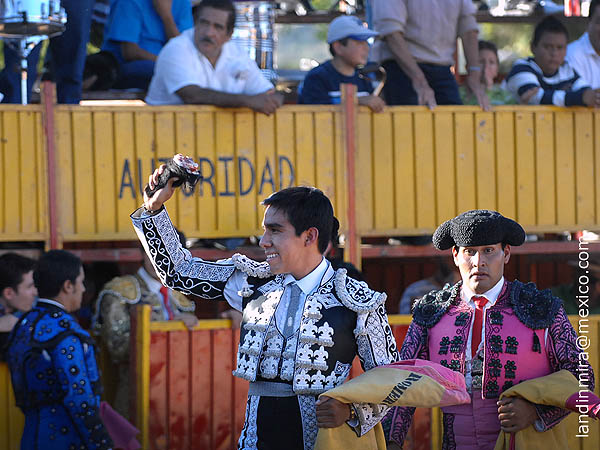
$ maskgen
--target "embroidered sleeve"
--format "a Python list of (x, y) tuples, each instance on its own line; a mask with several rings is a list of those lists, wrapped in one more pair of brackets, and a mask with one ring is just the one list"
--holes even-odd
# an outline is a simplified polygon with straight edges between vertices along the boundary
[(223, 291), (226, 283), (236, 269), (234, 262), (230, 259), (217, 262), (209, 262), (192, 256), (190, 252), (181, 246), (178, 235), (170, 220), (167, 212), (164, 208), (157, 213), (150, 215), (144, 215), (140, 208), (131, 215), (135, 230), (159, 277), (164, 285), (185, 294), (193, 294), (206, 300), (224, 299)]
[[(363, 314), (358, 314), (355, 334), (357, 338), (358, 352), (362, 367), (365, 371), (380, 365), (388, 364), (398, 360), (398, 354), (395, 339), (388, 321), (385, 307), (382, 303), (373, 311)], [(360, 424), (354, 429), (360, 437), (382, 420), (389, 409), (387, 406), (363, 403), (354, 405)]]
[(88, 443), (89, 449), (106, 449), (111, 448), (112, 442), (101, 421), (99, 413), (100, 397), (97, 391), (98, 385), (98, 373), (94, 358), (93, 347), (83, 342), (75, 335), (71, 334), (61, 341), (53, 350), (51, 355), (59, 381), (64, 388), (65, 395), (62, 401), (71, 421), (82, 441)]
[[(590, 391), (594, 391), (595, 381), (593, 370), (587, 359), (586, 355), (581, 352), (576, 343), (577, 336), (562, 306), (557, 314), (555, 319), (549, 330), (549, 343), (548, 347), (551, 367), (555, 371), (565, 369), (571, 372), (576, 378), (588, 380), (588, 387)], [(556, 425), (570, 413), (562, 408), (535, 404), (535, 406), (539, 417), (543, 423), (543, 429), (540, 431), (545, 431)]]
[[(395, 442), (402, 446), (411, 424), (415, 408), (411, 407), (392, 407), (382, 422), (387, 442)], [(427, 344), (427, 332), (426, 328), (412, 322), (409, 327), (399, 354), (399, 359), (402, 360), (419, 358), (420, 359), (429, 359), (429, 354)]]

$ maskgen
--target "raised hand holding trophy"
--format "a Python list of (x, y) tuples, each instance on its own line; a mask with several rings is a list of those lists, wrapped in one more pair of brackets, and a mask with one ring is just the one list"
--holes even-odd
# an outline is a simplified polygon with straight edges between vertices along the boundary
[(145, 191), (149, 199), (159, 190), (165, 187), (171, 178), (178, 178), (173, 184), (173, 187), (178, 187), (183, 185), (182, 190), (187, 193), (191, 193), (198, 181), (202, 180), (202, 175), (199, 169), (199, 166), (191, 157), (180, 154), (176, 154), (173, 158), (168, 161), (164, 170), (159, 176), (158, 181), (152, 189), (146, 184)]

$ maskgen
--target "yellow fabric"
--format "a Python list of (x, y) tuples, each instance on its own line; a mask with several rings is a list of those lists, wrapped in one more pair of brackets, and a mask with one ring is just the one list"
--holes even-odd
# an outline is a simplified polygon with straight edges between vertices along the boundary
[(386, 444), (382, 426), (379, 422), (377, 425), (364, 435), (360, 437), (347, 425), (343, 425), (337, 428), (319, 428), (314, 450), (349, 450), (353, 449), (368, 450), (386, 450)]
[[(343, 403), (360, 403), (387, 404), (391, 406), (402, 406), (435, 407), (439, 405), (446, 389), (433, 379), (423, 374), (416, 374), (408, 370), (401, 370), (396, 368), (376, 367), (353, 379), (320, 395), (334, 398)], [(349, 426), (345, 424), (337, 428), (331, 429), (320, 428), (316, 439), (315, 450), (349, 450), (353, 449), (368, 450), (385, 450), (386, 446), (381, 423), (359, 438)]]
[[(500, 398), (511, 397), (520, 397), (533, 403), (560, 407), (564, 408), (568, 398), (579, 391), (578, 381), (572, 373), (566, 370), (562, 370), (546, 376), (524, 381), (502, 393)], [(515, 434), (515, 450), (565, 450), (569, 448), (567, 436), (567, 426), (563, 421), (545, 432), (539, 432), (534, 429), (533, 425)], [(511, 434), (501, 431), (494, 450), (510, 450), (510, 442)]]
[(193, 312), (195, 308), (195, 303), (190, 300), (183, 294), (177, 291), (172, 291), (171, 294), (174, 301), (176, 304), (178, 310), (188, 311)]

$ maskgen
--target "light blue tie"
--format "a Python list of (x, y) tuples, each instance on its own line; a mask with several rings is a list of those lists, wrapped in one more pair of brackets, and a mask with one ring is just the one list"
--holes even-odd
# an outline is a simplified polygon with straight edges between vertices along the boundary
[(285, 325), (283, 331), (283, 335), (286, 339), (290, 337), (294, 334), (294, 324), (297, 311), (299, 306), (301, 290), (297, 283), (294, 282), (288, 285), (290, 291), (290, 300), (288, 305), (287, 314)]

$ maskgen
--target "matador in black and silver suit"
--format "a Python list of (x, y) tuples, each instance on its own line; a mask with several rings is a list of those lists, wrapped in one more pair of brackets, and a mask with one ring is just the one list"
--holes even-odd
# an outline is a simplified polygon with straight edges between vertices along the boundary
[[(348, 277), (345, 269), (334, 270), (323, 256), (324, 247), (320, 245), (315, 262), (305, 276), (299, 277), (283, 271), (284, 262), (291, 268), (303, 263), (285, 257), (306, 254), (320, 225), (311, 226), (311, 218), (320, 207), (310, 207), (310, 201), (326, 202), (328, 214), (333, 218), (331, 203), (322, 192), (314, 188), (301, 187), (285, 189), (274, 194), (262, 203), (267, 206), (264, 222), (265, 234), (260, 242), (267, 256), (267, 262), (259, 263), (239, 254), (225, 260), (210, 262), (194, 257), (180, 245), (177, 234), (162, 203), (155, 212), (142, 207), (132, 214), (133, 224), (163, 283), (168, 287), (209, 300), (224, 300), (243, 314), (235, 375), (250, 382), (245, 421), (238, 445), (239, 449), (269, 449), (280, 448), (306, 450), (313, 449), (319, 425), (317, 395), (343, 383), (349, 374), (353, 360), (357, 354), (365, 370), (397, 360), (396, 344), (390, 328), (384, 306), (386, 295), (372, 290), (364, 283)], [(359, 436), (365, 433), (384, 417), (387, 408), (378, 405), (356, 404), (350, 407), (349, 416), (345, 416), (341, 426), (351, 426)], [(299, 203), (309, 210), (307, 222), (292, 229), (291, 237), (282, 237), (297, 220), (294, 204), (300, 197)], [(330, 223), (328, 234), (322, 241), (327, 245), (332, 232)], [(322, 235), (328, 231), (326, 226), (319, 230)]]

